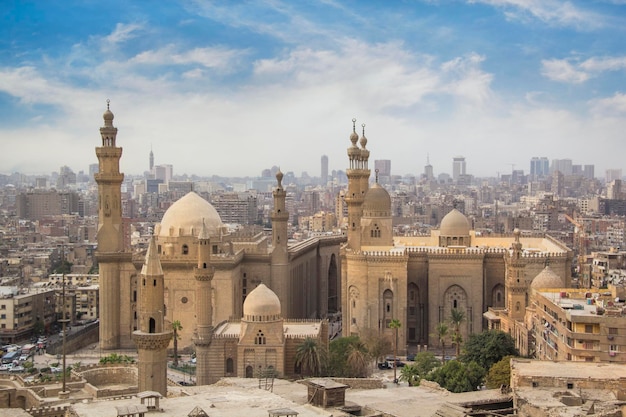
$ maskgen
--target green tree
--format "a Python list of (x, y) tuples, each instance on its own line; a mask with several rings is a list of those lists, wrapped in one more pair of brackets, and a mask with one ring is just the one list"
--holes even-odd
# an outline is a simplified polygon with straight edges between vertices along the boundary
[(464, 347), (464, 352), (461, 358), (462, 361), (468, 363), (473, 361), (480, 365), (484, 370), (489, 370), (491, 366), (505, 357), (510, 355), (517, 356), (518, 354), (513, 338), (507, 333), (497, 330), (489, 330), (482, 333), (470, 335)]
[(309, 337), (307, 337), (297, 348), (295, 357), (296, 361), (296, 365), (300, 367), (302, 374), (312, 376), (320, 376), (326, 366), (328, 358), (328, 353), (324, 346), (320, 345), (317, 340)]
[(461, 343), (463, 342), (463, 338), (461, 332), (461, 324), (466, 320), (465, 313), (461, 310), (455, 308), (451, 310), (450, 321), (453, 328), (452, 341), (455, 345), (456, 351), (456, 357), (459, 358), (460, 354)]
[(401, 322), (397, 319), (392, 319), (390, 323), (389, 324), (389, 328), (390, 328), (394, 330), (394, 359), (393, 363), (394, 363), (393, 367), (394, 373), (394, 382), (397, 382), (397, 362), (396, 364), (398, 341), (398, 332), (401, 327)]
[(416, 356), (413, 364), (416, 368), (420, 377), (424, 378), (434, 369), (441, 366), (441, 361), (438, 360), (432, 352), (419, 352)]
[(446, 340), (448, 336), (449, 328), (447, 324), (443, 322), (439, 322), (435, 328), (435, 333), (434, 335), (438, 340), (442, 350), (442, 362), (445, 363), (445, 359), (446, 355), (445, 350)]
[(485, 379), (485, 383), (488, 388), (492, 389), (501, 387), (503, 385), (510, 385), (510, 361), (513, 356), (506, 356), (498, 362), (493, 365), (489, 370)]
[[(358, 364), (365, 358), (365, 365), (369, 359), (365, 345), (358, 336), (350, 336), (338, 338), (330, 342), (329, 349), (329, 363), (328, 372), (330, 376), (345, 377), (364, 376), (358, 374), (359, 368)], [(361, 371), (367, 375), (369, 367), (365, 366)], [(348, 363), (348, 358), (351, 356), (350, 363)]]
[(436, 369), (429, 374), (426, 379), (436, 382), (442, 387), (449, 391), (457, 393), (477, 390), (481, 384), (485, 374), (485, 370), (475, 362), (464, 363), (457, 360), (452, 360), (447, 362), (442, 366)]
[(409, 386), (419, 386), (421, 381), (421, 377), (418, 368), (415, 364), (407, 364), (401, 369), (399, 381), (407, 381)]
[(180, 337), (178, 333), (179, 331), (183, 330), (183, 328), (180, 321), (178, 320), (172, 321), (173, 339), (174, 345), (173, 343), (174, 353), (173, 366), (176, 367), (178, 366), (178, 341)]

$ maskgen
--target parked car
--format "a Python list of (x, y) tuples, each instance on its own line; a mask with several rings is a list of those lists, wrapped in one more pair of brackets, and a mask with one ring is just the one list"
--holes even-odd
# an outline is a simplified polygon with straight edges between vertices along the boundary
[(377, 368), (382, 370), (385, 369), (390, 369), (389, 364), (386, 360), (385, 362), (380, 362), (376, 365), (379, 367)]
[[(395, 358), (395, 365), (397, 368), (400, 367), (404, 367), (405, 365), (406, 364), (399, 359), (400, 358)], [(386, 358), (386, 362), (387, 362), (389, 368), (393, 368), (394, 364), (394, 358)]]
[(13, 366), (9, 371), (9, 372), (13, 373), (24, 372), (26, 367), (19, 365), (17, 366)]
[(13, 366), (13, 364), (11, 363), (0, 364), (0, 371), (10, 371), (10, 370)]
[(50, 372), (55, 373), (62, 373), (62, 367), (50, 367)]
[(416, 354), (414, 353), (411, 353), (407, 354), (407, 358), (406, 356), (407, 361), (414, 361), (416, 356)]

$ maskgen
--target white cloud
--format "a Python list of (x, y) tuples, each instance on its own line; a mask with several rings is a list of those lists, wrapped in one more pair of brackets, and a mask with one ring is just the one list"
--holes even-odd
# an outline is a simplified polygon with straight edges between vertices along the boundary
[(542, 75), (554, 81), (578, 84), (587, 81), (590, 77), (588, 73), (576, 69), (576, 66), (571, 64), (568, 60), (560, 59), (550, 59), (548, 60), (542, 60)]
[(593, 57), (583, 61), (574, 58), (562, 59), (551, 59), (542, 61), (542, 74), (546, 77), (552, 80), (568, 83), (579, 84), (599, 75), (604, 72), (613, 71), (626, 70), (626, 56), (620, 57)]
[(622, 117), (626, 116), (626, 94), (617, 92), (613, 96), (606, 98), (598, 99), (590, 101), (590, 107), (594, 115), (601, 117)]
[(127, 24), (121, 23), (117, 23), (115, 29), (112, 33), (107, 36), (103, 38), (103, 42), (109, 45), (113, 45), (126, 42), (136, 36), (136, 32), (142, 29), (142, 25), (137, 23)]
[(560, 26), (572, 26), (580, 29), (587, 30), (603, 26), (604, 22), (604, 18), (596, 13), (585, 10), (575, 6), (570, 1), (552, 0), (468, 0), (468, 3), (478, 3), (490, 5), (496, 7), (503, 8), (506, 16), (513, 20), (526, 20), (529, 16), (551, 25)]
[(195, 48), (184, 51), (179, 51), (175, 45), (169, 45), (160, 49), (141, 52), (129, 60), (130, 63), (139, 64), (162, 65), (181, 65), (198, 64), (207, 68), (231, 69), (238, 59), (246, 55), (247, 51), (218, 47)]

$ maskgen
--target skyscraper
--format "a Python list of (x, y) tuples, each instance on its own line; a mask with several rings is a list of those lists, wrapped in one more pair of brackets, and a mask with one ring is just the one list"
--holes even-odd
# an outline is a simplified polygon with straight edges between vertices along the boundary
[(536, 179), (545, 177), (549, 175), (549, 161), (547, 157), (533, 157), (530, 162), (530, 173), (531, 179)]
[(328, 181), (328, 156), (326, 155), (322, 155), (321, 160), (321, 181), (322, 185), (326, 185)]
[(464, 157), (462, 156), (458, 156), (453, 158), (453, 179), (454, 181), (458, 181), (460, 177), (466, 175), (466, 162)]

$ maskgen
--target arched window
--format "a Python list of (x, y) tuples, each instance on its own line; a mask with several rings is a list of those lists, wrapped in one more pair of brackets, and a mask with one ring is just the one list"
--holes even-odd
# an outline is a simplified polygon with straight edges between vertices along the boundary
[(228, 373), (230, 374), (234, 372), (234, 362), (232, 358), (228, 358), (226, 361), (226, 373)]
[(149, 333), (155, 333), (156, 331), (156, 323), (155, 319), (151, 317), (149, 320)]
[(261, 345), (265, 345), (266, 343), (266, 339), (264, 333), (260, 330), (259, 330), (255, 338), (255, 344)]
[(189, 248), (187, 244), (183, 244), (182, 247), (182, 255), (188, 255), (189, 251)]

